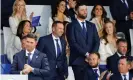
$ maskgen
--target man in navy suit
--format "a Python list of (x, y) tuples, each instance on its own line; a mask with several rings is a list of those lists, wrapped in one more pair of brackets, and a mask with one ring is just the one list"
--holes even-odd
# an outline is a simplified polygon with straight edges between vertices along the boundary
[(80, 71), (82, 70), (84, 65), (86, 65), (85, 60), (85, 58), (88, 58), (90, 53), (95, 52), (97, 52), (99, 47), (99, 39), (98, 34), (96, 28), (96, 26), (92, 23), (85, 20), (87, 16), (87, 6), (83, 4), (79, 3), (78, 3), (75, 8), (77, 16), (77, 19), (71, 23), (67, 25), (69, 26), (66, 27), (69, 27), (69, 32), (67, 33), (67, 37), (70, 48), (70, 57), (69, 64), (71, 65), (74, 72), (75, 80), (82, 80), (84, 76)]
[(55, 21), (54, 23), (53, 21), (52, 28), (52, 34), (45, 36), (40, 38), (37, 46), (37, 49), (47, 54), (48, 60), (50, 65), (51, 73), (51, 79), (48, 80), (65, 80), (66, 77), (67, 79), (68, 73), (68, 69), (66, 55), (66, 43), (64, 39), (62, 38), (61, 37), (64, 32), (64, 28), (63, 23), (59, 21)]
[(118, 66), (117, 68), (118, 62), (121, 56), (127, 56), (127, 41), (124, 39), (118, 39), (116, 43), (117, 45), (117, 52), (113, 55), (107, 58), (107, 68), (113, 73), (118, 73)]
[(112, 16), (115, 21), (116, 19), (116, 28), (117, 32), (123, 32), (125, 35), (129, 45), (128, 46), (129, 50), (130, 48), (130, 40), (129, 29), (131, 28), (131, 24), (129, 27), (130, 22), (128, 21), (133, 18), (132, 17), (133, 15), (132, 16), (133, 10), (133, 0), (113, 0), (111, 5), (110, 6), (110, 11)]
[(100, 68), (99, 65), (100, 61), (100, 57), (99, 53), (92, 53), (89, 55), (89, 59), (87, 59), (88, 66), (85, 68), (84, 79), (85, 80), (99, 80), (100, 78), (101, 73), (104, 72), (104, 69)]
[(119, 73), (115, 74), (113, 74), (110, 78), (110, 80), (133, 80), (133, 74), (129, 72), (130, 66), (130, 62), (127, 57), (123, 57), (123, 56), (119, 59), (118, 64), (118, 69)]
[(28, 34), (26, 37), (26, 50), (23, 50), (21, 51), (16, 54), (15, 54), (11, 68), (11, 73), (14, 74), (28, 74), (28, 80), (45, 80), (45, 77), (49, 76), (49, 72), (50, 70), (48, 60), (46, 54), (45, 54), (41, 52), (36, 49), (35, 49), (37, 41), (37, 36), (33, 34)]

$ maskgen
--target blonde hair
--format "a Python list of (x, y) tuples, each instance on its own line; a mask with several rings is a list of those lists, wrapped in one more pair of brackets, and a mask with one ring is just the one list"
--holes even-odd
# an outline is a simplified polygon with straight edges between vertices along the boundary
[(12, 16), (15, 16), (17, 12), (17, 8), (16, 7), (19, 2), (23, 2), (24, 6), (24, 9), (21, 16), (21, 20), (26, 20), (27, 18), (26, 14), (26, 10), (25, 6), (26, 4), (24, 0), (15, 0), (14, 4), (13, 5), (13, 11)]

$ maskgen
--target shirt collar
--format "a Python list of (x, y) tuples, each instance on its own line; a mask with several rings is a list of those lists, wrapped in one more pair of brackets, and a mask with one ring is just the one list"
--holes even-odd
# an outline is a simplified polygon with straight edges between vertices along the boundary
[(129, 74), (129, 72), (128, 72), (125, 74), (121, 73), (122, 77), (124, 75), (128, 76)]
[(91, 68), (94, 70), (95, 69), (99, 70), (99, 67), (95, 67), (97, 68)]
[(32, 53), (30, 54), (33, 55), (35, 51), (35, 50), (34, 48), (32, 52), (30, 52), (26, 50), (26, 56), (28, 56), (28, 53)]
[(52, 34), (53, 39), (56, 40), (54, 39), (59, 39), (59, 37), (56, 37)]
[(84, 22), (86, 22), (84, 21), (86, 20), (82, 21), (78, 19), (77, 19), (79, 23)]
[(119, 57), (124, 56), (126, 55), (121, 55), (118, 51), (117, 54)]

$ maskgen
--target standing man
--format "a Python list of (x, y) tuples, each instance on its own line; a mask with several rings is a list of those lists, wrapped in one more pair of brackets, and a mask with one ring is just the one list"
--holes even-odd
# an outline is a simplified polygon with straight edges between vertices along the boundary
[(84, 76), (81, 72), (82, 68), (86, 65), (85, 60), (85, 58), (88, 58), (90, 53), (95, 52), (97, 52), (99, 47), (99, 39), (98, 34), (96, 28), (96, 26), (92, 23), (85, 20), (87, 16), (87, 6), (83, 4), (79, 4), (81, 3), (77, 4), (75, 8), (77, 16), (77, 19), (71, 23), (69, 24), (68, 25), (70, 31), (69, 32), (67, 36), (68, 42), (70, 46), (70, 57), (69, 64), (71, 65), (74, 72), (75, 78), (75, 80), (82, 80)]
[(130, 39), (129, 30), (131, 27), (132, 26), (128, 24), (130, 24), (130, 20), (132, 20), (133, 18), (132, 19), (133, 13), (132, 15), (133, 11), (133, 0), (113, 0), (111, 5), (110, 6), (110, 11), (112, 16), (115, 21), (116, 19), (116, 28), (117, 32), (123, 32), (125, 35), (129, 45), (128, 44), (128, 48), (129, 50), (131, 46), (130, 43)]
[(16, 54), (15, 54), (11, 68), (11, 73), (14, 74), (28, 74), (28, 80), (45, 80), (45, 77), (49, 76), (49, 72), (50, 70), (48, 60), (46, 54), (42, 53), (36, 49), (35, 49), (37, 41), (37, 36), (33, 34), (28, 34), (26, 37), (26, 49), (21, 51)]
[(54, 23), (53, 21), (52, 28), (52, 34), (45, 36), (40, 38), (38, 44), (37, 49), (47, 54), (50, 66), (51, 72), (51, 76), (49, 80), (65, 80), (66, 77), (67, 79), (68, 73), (68, 69), (66, 55), (66, 43), (64, 39), (62, 38), (61, 37), (64, 32), (64, 28), (63, 23), (59, 21), (55, 21)]

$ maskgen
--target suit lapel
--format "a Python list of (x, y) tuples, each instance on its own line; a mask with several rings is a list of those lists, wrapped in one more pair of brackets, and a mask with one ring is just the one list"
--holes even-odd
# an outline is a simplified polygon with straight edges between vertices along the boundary
[(36, 49), (33, 55), (32, 59), (30, 63), (31, 65), (34, 61), (35, 64), (37, 57), (38, 59), (39, 53)]
[(22, 58), (22, 63), (23, 65), (27, 64), (26, 53), (26, 51), (24, 50), (22, 50), (22, 53), (23, 57), (22, 55), (23, 60)]
[(49, 37), (49, 45), (51, 48), (52, 54), (56, 59), (56, 54), (54, 42), (52, 37), (52, 33)]
[(99, 68), (100, 74), (101, 76), (101, 74), (104, 70), (105, 69)]
[(129, 80), (133, 80), (133, 76), (130, 72), (129, 75)]
[(80, 32), (78, 33), (82, 33), (81, 34), (86, 41), (86, 36), (83, 34), (81, 25), (80, 24), (77, 19), (76, 21), (77, 25), (76, 23), (76, 29)]

